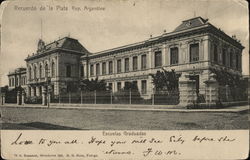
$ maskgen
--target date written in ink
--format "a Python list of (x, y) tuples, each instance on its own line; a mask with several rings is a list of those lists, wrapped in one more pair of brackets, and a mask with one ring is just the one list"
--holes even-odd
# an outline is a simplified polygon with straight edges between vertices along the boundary
[(181, 155), (181, 153), (176, 151), (177, 150), (169, 150), (165, 151), (159, 150), (155, 150), (152, 148), (148, 148), (144, 151), (142, 152), (144, 153), (142, 153), (144, 157), (151, 156), (167, 156), (165, 155), (170, 156), (176, 156)]

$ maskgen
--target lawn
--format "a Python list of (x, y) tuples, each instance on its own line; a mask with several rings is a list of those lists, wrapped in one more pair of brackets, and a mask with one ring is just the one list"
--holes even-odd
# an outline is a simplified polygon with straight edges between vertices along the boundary
[(1, 107), (1, 125), (2, 129), (70, 129), (93, 130), (194, 130), (198, 129), (205, 130), (213, 130), (220, 129), (224, 130), (237, 129), (248, 129), (249, 125), (248, 117), (248, 113), (243, 113), (199, 112), (176, 112), (154, 111), (134, 111), (102, 110), (74, 109), (30, 108), (21, 108)]

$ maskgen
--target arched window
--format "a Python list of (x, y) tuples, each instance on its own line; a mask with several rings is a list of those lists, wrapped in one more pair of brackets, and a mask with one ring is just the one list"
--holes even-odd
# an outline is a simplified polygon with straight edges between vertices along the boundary
[(38, 78), (37, 77), (36, 73), (37, 71), (36, 65), (34, 65), (34, 70), (33, 68), (34, 75), (34, 79)]
[(42, 78), (42, 64), (40, 64), (39, 69), (39, 78)]
[(55, 77), (55, 64), (53, 60), (52, 62), (52, 69), (51, 67), (52, 71), (52, 77)]
[(16, 77), (16, 86), (19, 86), (19, 79), (20, 78)]
[(12, 78), (12, 86), (15, 86), (15, 80), (16, 79)]
[(45, 77), (48, 77), (49, 73), (49, 71), (48, 64), (46, 63), (44, 68), (45, 70)]
[(32, 75), (31, 67), (29, 67), (28, 72), (28, 77), (30, 81), (32, 79), (31, 75)]
[(71, 77), (71, 65), (67, 65), (66, 68), (66, 77)]

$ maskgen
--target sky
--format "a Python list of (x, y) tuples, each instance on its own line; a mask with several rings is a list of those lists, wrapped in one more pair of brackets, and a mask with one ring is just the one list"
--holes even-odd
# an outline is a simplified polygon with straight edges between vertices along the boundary
[[(174, 30), (182, 21), (197, 16), (208, 18), (210, 23), (223, 30), (226, 34), (231, 35), (235, 34), (245, 47), (242, 58), (243, 64), (243, 75), (249, 75), (249, 36), (248, 7), (247, 2), (240, 0), (147, 0), (54, 0), (16, 0), (8, 1), (1, 5), (1, 43), (0, 66), (0, 87), (8, 84), (7, 73), (17, 67), (26, 66), (24, 60), (28, 55), (36, 52), (38, 40), (42, 38), (46, 44), (63, 37), (68, 36), (77, 39), (85, 48), (91, 52), (96, 52), (137, 42), (149, 39), (150, 35), (155, 36), (163, 34), (163, 31), (170, 32)], [(76, 10), (79, 6), (81, 10)], [(90, 8), (95, 8), (91, 12)]]

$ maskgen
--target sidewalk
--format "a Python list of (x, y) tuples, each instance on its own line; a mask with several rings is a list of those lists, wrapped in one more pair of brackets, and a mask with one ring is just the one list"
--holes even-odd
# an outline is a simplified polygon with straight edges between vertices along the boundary
[[(136, 111), (156, 111), (175, 112), (231, 112), (235, 113), (244, 112), (248, 112), (249, 110), (249, 105), (239, 106), (230, 107), (221, 109), (191, 109), (181, 108), (174, 105), (149, 105), (131, 104), (133, 105), (125, 104), (60, 104), (52, 103), (49, 108), (64, 109), (85, 109), (104, 110), (117, 110)], [(1, 105), (0, 107), (13, 107), (20, 108), (18, 107), (37, 108), (47, 108), (47, 106), (45, 106), (38, 104), (28, 104), (22, 105), (10, 104)]]

